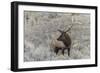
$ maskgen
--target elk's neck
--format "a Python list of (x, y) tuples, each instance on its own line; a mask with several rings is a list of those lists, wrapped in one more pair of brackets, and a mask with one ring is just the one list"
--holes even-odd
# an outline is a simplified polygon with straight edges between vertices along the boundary
[(61, 42), (65, 43), (64, 44), (65, 46), (68, 42), (65, 40)]
[(71, 40), (68, 34), (67, 37), (66, 35), (62, 42), (65, 44), (63, 45), (69, 46), (71, 44)]

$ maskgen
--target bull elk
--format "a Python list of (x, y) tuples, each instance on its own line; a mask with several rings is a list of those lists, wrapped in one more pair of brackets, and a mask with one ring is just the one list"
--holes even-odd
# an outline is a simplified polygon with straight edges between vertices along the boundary
[(54, 52), (57, 54), (59, 50), (61, 50), (63, 55), (64, 55), (64, 52), (67, 48), (68, 52), (68, 56), (70, 56), (70, 52), (71, 44), (71, 39), (67, 32), (73, 27), (71, 26), (68, 30), (64, 31), (60, 30), (58, 30), (61, 34), (56, 40), (56, 42), (54, 42), (55, 47), (54, 48)]

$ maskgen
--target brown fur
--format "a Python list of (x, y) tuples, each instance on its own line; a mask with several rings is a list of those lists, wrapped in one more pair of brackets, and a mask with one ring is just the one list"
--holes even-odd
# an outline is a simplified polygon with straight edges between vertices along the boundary
[(63, 54), (64, 54), (64, 50), (67, 49), (68, 51), (68, 56), (70, 56), (70, 51), (71, 43), (71, 39), (69, 35), (68, 34), (68, 33), (61, 31), (60, 30), (61, 34), (57, 40), (60, 41), (62, 41), (65, 46), (65, 48), (63, 48), (62, 53)]
[[(68, 52), (68, 56), (70, 56), (70, 52), (71, 44), (71, 39), (67, 32), (72, 28), (72, 24), (71, 26), (68, 30), (64, 31), (58, 30), (61, 34), (60, 35), (57, 39), (57, 37), (53, 37), (56, 38), (51, 41), (53, 42), (51, 42), (55, 53), (57, 54), (59, 51), (60, 50), (61, 50), (63, 55), (64, 55), (64, 52), (67, 48)], [(58, 35), (57, 34), (57, 36), (58, 36)]]

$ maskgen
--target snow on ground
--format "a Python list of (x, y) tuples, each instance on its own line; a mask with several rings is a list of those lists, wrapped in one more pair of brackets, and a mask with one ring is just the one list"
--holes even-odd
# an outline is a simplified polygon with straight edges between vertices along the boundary
[[(52, 35), (56, 36), (55, 37), (59, 37), (60, 36), (60, 33), (56, 30), (60, 29), (62, 30), (66, 30), (71, 26), (72, 20), (72, 13), (65, 13), (57, 12), (59, 13), (53, 12), (44, 12), (28, 11), (24, 11), (24, 41), (25, 39), (24, 46), (24, 60), (25, 62), (34, 61), (39, 61), (62, 60), (79, 59), (86, 59), (90, 58), (90, 14), (76, 13), (74, 13), (73, 19), (73, 26), (71, 30), (68, 33), (72, 40), (71, 50), (70, 52), (70, 56), (68, 56), (68, 54), (67, 50), (65, 50), (65, 54), (63, 55), (62, 56), (61, 51), (56, 55), (53, 50), (53, 48), (51, 48), (50, 44), (52, 40)], [(59, 36), (57, 36), (55, 34), (56, 32)]]

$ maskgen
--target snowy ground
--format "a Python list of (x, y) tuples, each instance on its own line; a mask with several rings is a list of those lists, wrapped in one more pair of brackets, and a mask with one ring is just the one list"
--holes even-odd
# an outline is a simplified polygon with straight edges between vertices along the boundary
[(52, 35), (55, 36), (56, 36), (56, 34), (60, 36), (60, 33), (56, 30), (60, 29), (62, 30), (66, 30), (71, 26), (72, 20), (72, 13), (63, 13), (49, 12), (45, 12), (25, 11), (24, 14), (24, 42), (25, 40), (24, 45), (24, 60), (25, 62), (34, 61), (40, 61), (57, 60), (61, 60), (78, 59), (86, 59), (90, 58), (90, 14), (75, 13), (73, 17), (73, 23), (74, 23), (72, 28), (68, 33), (70, 36), (72, 40), (71, 50), (70, 53), (70, 57), (69, 57), (66, 49), (64, 56), (61, 54), (61, 51), (59, 51), (58, 55), (55, 54), (53, 50), (53, 48), (51, 48), (50, 44), (52, 40)]

